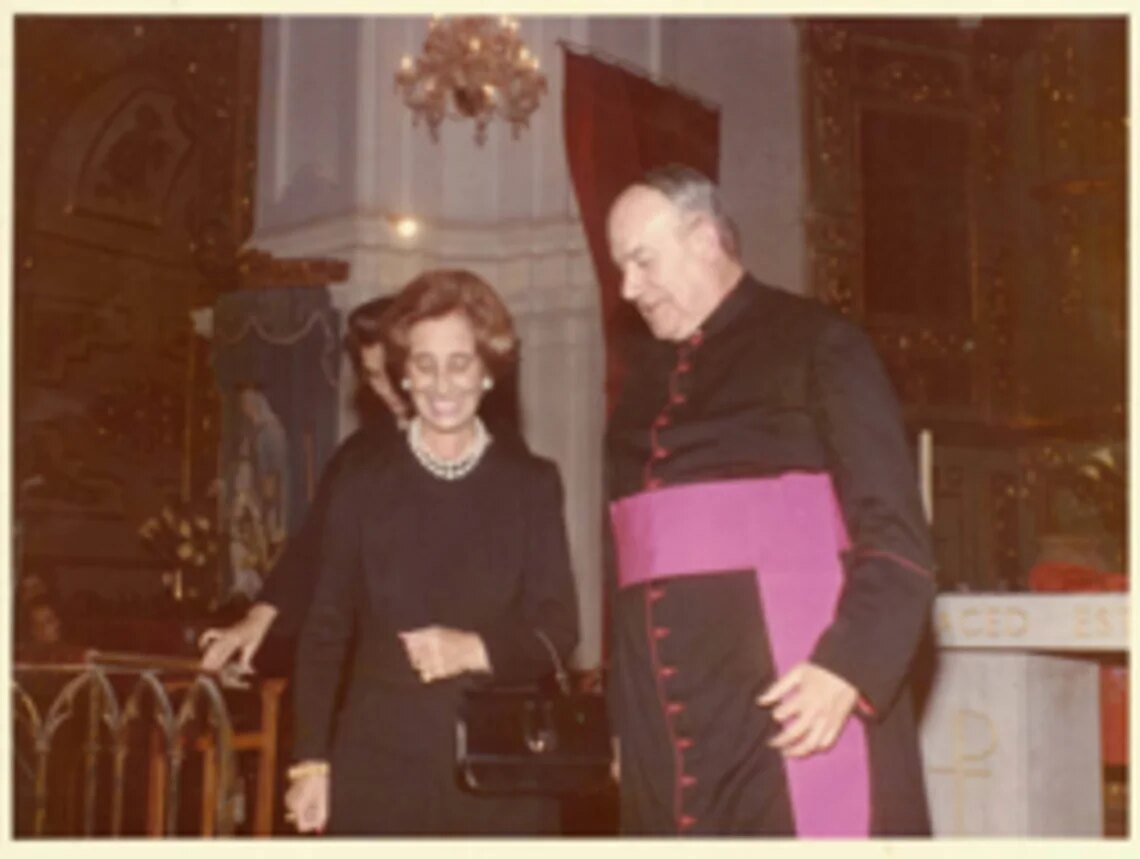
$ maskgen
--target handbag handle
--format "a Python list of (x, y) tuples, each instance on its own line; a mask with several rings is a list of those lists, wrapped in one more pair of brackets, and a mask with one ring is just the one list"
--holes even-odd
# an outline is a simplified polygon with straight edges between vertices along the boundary
[(570, 684), (568, 675), (555, 647), (547, 635), (541, 629), (535, 628), (534, 631), (536, 635), (546, 648), (551, 658), (554, 665), (556, 682), (563, 695), (569, 696), (571, 692)]

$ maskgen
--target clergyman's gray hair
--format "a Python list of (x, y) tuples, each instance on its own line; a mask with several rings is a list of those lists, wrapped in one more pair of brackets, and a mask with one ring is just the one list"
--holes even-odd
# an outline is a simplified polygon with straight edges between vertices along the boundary
[(647, 171), (639, 182), (661, 193), (682, 211), (705, 214), (712, 218), (723, 250), (732, 259), (738, 261), (740, 256), (739, 232), (734, 222), (724, 210), (718, 187), (700, 171), (684, 165), (674, 163)]

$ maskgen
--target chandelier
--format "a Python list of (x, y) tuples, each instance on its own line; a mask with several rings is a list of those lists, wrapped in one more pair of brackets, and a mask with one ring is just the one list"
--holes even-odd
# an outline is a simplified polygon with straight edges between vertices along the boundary
[(480, 146), (485, 142), (487, 125), (496, 115), (509, 122), (515, 139), (525, 126), (547, 88), (546, 78), (539, 70), (539, 60), (518, 36), (518, 21), (507, 17), (468, 16), (443, 18), (433, 15), (419, 58), (404, 56), (394, 80), (404, 102), (413, 111), (413, 125), (425, 120), (432, 139), (438, 142), (440, 125), (445, 117), (475, 120), (475, 140)]

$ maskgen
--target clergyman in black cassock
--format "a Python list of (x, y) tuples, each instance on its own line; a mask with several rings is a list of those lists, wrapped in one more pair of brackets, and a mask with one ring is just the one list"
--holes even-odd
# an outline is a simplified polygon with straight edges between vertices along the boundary
[(930, 539), (898, 406), (880, 363), (862, 330), (818, 303), (762, 284), (743, 271), (737, 259), (734, 231), (720, 212), (715, 186), (690, 170), (670, 168), (625, 191), (610, 212), (610, 249), (623, 275), (623, 297), (635, 304), (655, 336), (630, 355), (627, 377), (607, 429), (607, 476), (613, 549), (610, 703), (620, 747), (621, 831), (631, 834), (759, 834), (810, 837), (929, 834), (930, 826), (907, 674), (935, 593)]

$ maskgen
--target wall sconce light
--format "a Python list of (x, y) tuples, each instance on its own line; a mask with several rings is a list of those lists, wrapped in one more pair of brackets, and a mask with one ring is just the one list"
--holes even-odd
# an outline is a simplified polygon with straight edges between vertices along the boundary
[(414, 217), (406, 215), (389, 215), (387, 219), (390, 226), (397, 236), (405, 240), (409, 240), (415, 237), (420, 232), (420, 222)]

